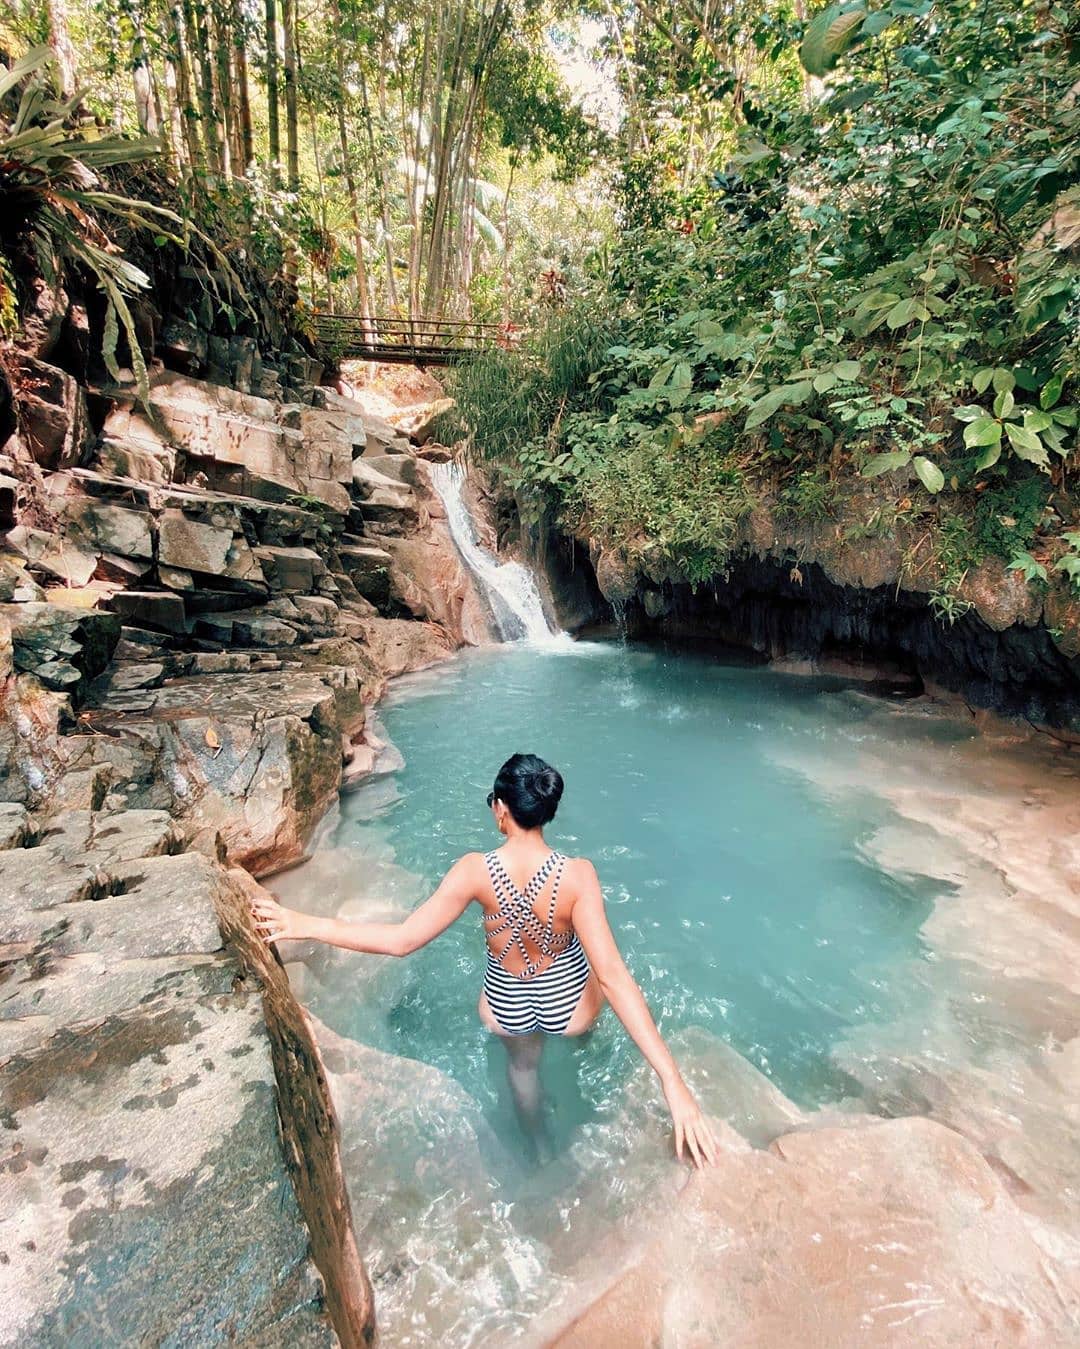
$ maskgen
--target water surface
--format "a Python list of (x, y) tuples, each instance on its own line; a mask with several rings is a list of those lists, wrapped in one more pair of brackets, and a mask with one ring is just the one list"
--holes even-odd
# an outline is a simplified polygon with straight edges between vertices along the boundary
[[(659, 1022), (707, 1105), (761, 1144), (790, 1123), (790, 1108), (770, 1099), (770, 1083), (803, 1109), (870, 1106), (878, 1053), (925, 1051), (949, 1020), (965, 1056), (1004, 1033), (977, 971), (942, 959), (919, 934), (935, 904), (948, 903), (960, 873), (932, 858), (933, 836), (900, 820), (876, 782), (813, 769), (883, 758), (893, 740), (945, 764), (970, 733), (953, 721), (900, 716), (850, 688), (651, 649), (586, 643), (488, 648), (397, 683), (380, 715), (404, 763), (348, 797), (316, 860), (284, 885), (285, 901), (357, 917), (401, 914), (428, 894), (458, 855), (500, 843), (484, 799), (500, 763), (514, 751), (536, 752), (561, 768), (567, 788), (548, 841), (565, 852), (594, 859), (616, 937)], [(330, 1031), (364, 1047), (342, 1116), (354, 1166), (353, 1201), (380, 1302), (385, 1344), (492, 1344), (523, 1335), (590, 1246), (669, 1200), (679, 1172), (668, 1160), (663, 1101), (611, 1012), (583, 1043), (551, 1042), (543, 1070), (560, 1161), (538, 1168), (514, 1122), (504, 1079), (503, 1051), (480, 1026), (475, 1011), (485, 957), (478, 908), (407, 962), (319, 951), (308, 959), (301, 995)]]

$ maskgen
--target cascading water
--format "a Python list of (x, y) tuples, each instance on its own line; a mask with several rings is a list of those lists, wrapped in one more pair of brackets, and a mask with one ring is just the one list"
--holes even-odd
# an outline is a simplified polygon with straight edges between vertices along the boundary
[(553, 631), (546, 617), (535, 579), (528, 568), (517, 562), (503, 562), (486, 550), (477, 540), (471, 516), (463, 496), (465, 474), (461, 465), (453, 463), (431, 465), (432, 481), (445, 506), (451, 535), (464, 561), (474, 576), (491, 608), (500, 639), (505, 642), (522, 640), (532, 643), (548, 643), (564, 635)]

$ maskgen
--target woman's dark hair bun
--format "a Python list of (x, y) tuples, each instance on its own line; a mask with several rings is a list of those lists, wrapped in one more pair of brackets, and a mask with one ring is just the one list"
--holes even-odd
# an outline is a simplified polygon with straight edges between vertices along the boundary
[(563, 791), (563, 780), (559, 772), (536, 755), (517, 753), (507, 760), (499, 770), (494, 783), (494, 796), (505, 803), (516, 823), (523, 828), (537, 828), (547, 824), (555, 816)]

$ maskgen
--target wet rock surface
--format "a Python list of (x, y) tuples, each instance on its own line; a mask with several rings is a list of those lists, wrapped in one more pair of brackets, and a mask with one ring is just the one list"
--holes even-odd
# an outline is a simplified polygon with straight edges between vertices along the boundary
[(905, 1119), (784, 1133), (766, 1151), (752, 1150), (731, 1130), (724, 1135), (719, 1164), (691, 1178), (669, 1218), (662, 1220), (614, 1283), (553, 1342), (563, 1349), (614, 1344), (635, 1348), (665, 1343), (775, 1345), (788, 1342), (794, 1326), (807, 1349), (845, 1349), (846, 1345), (933, 1346), (980, 1344), (1043, 1346), (1068, 1342), (1075, 1325), (1068, 1311), (1069, 1293), (1051, 1272), (1019, 1209), (979, 1153), (963, 1137), (925, 1119)]
[(762, 502), (740, 524), (728, 567), (706, 581), (692, 584), (679, 567), (640, 540), (634, 555), (590, 536), (586, 527), (573, 537), (550, 521), (522, 530), (513, 503), (500, 497), (495, 509), (512, 513), (505, 532), (518, 535), (546, 574), (554, 609), (565, 626), (575, 630), (615, 619), (632, 635), (725, 647), (813, 673), (863, 670), (861, 677), (887, 683), (897, 676), (917, 692), (924, 686), (958, 696), (974, 707), (1053, 729), (1080, 732), (1080, 603), (1063, 581), (1040, 593), (997, 558), (988, 558), (966, 574), (956, 593), (953, 618), (936, 615), (930, 600), (939, 577), (933, 566), (916, 564), (921, 531), (909, 536), (900, 529), (883, 538), (846, 537), (843, 520), (792, 526)]

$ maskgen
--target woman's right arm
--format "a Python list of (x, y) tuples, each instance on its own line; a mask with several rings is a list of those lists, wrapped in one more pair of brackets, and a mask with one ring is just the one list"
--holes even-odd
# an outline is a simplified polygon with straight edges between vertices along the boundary
[(717, 1146), (712, 1130), (682, 1077), (671, 1053), (659, 1032), (643, 995), (621, 956), (607, 920), (602, 893), (594, 866), (587, 859), (576, 859), (578, 894), (573, 907), (571, 921), (606, 997), (622, 1024), (660, 1080), (672, 1117), (677, 1155), (682, 1159), (684, 1143), (691, 1160), (699, 1167), (705, 1160), (716, 1162)]
[(351, 922), (337, 918), (318, 917), (282, 906), (268, 894), (261, 894), (253, 901), (252, 910), (256, 928), (264, 942), (272, 943), (283, 940), (314, 940), (357, 952), (395, 956), (408, 955), (430, 942), (460, 917), (476, 893), (480, 863), (478, 854), (468, 854), (453, 865), (431, 897), (400, 923)]

